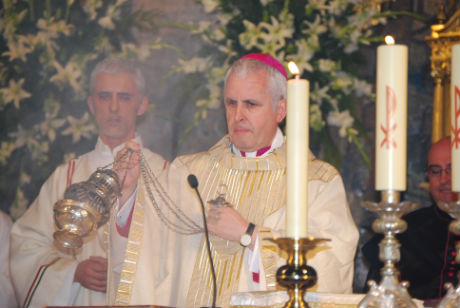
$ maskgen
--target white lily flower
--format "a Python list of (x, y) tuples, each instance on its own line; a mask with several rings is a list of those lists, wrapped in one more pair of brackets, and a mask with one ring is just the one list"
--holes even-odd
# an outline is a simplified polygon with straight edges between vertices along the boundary
[(324, 127), (325, 123), (325, 122), (322, 117), (322, 112), (319, 105), (317, 104), (311, 104), (310, 107), (310, 127), (312, 127), (315, 131), (319, 131)]
[(111, 30), (113, 30), (115, 28), (115, 24), (114, 23), (112, 20), (112, 16), (107, 15), (98, 20), (98, 24), (104, 28)]
[[(22, 10), (22, 11), (10, 16), (3, 14), (2, 18), (0, 18), (0, 29), (4, 38), (8, 40), (14, 40), (17, 34), (16, 32), (17, 30), (17, 25), (20, 24), (27, 14), (27, 9)], [(5, 1), (2, 2), (5, 4)]]
[(69, 124), (69, 127), (62, 131), (62, 135), (66, 136), (71, 135), (74, 143), (79, 141), (82, 138), (90, 138), (97, 131), (95, 125), (91, 123), (89, 114), (86, 111), (82, 118), (78, 119), (72, 116), (67, 116), (67, 120)]
[(205, 87), (209, 90), (209, 99), (208, 108), (213, 109), (217, 109), (220, 107), (221, 87), (216, 84), (211, 84), (213, 83), (209, 84)]
[(194, 57), (192, 58), (187, 60), (179, 59), (179, 64), (181, 65), (183, 73), (188, 73), (203, 72), (209, 68), (211, 64), (210, 61), (211, 57), (202, 58), (198, 57)]
[(48, 33), (51, 38), (57, 38), (59, 34), (63, 34), (67, 36), (71, 34), (71, 32), (74, 28), (74, 26), (70, 24), (67, 24), (64, 20), (54, 21), (52, 17), (50, 20), (46, 20), (42, 18), (40, 18), (37, 22), (37, 27), (42, 30), (40, 31), (46, 31), (44, 32)]
[(201, 2), (203, 6), (206, 13), (209, 13), (215, 11), (219, 4), (219, 2), (215, 0), (201, 0)]
[(328, 91), (330, 90), (330, 86), (328, 85), (321, 88), (320, 88), (318, 83), (313, 84), (313, 88), (310, 93), (310, 98), (314, 101), (318, 103), (320, 105), (323, 100), (330, 100), (330, 95), (329, 97)]
[(340, 71), (335, 74), (334, 79), (332, 82), (333, 88), (335, 90), (340, 89), (343, 93), (347, 95), (351, 93), (353, 84), (353, 80), (348, 73), (341, 71)]
[(82, 7), (85, 12), (86, 13), (90, 16), (90, 20), (94, 20), (97, 16), (97, 10), (103, 6), (103, 0), (87, 0), (83, 2)]
[(219, 24), (223, 27), (227, 26), (228, 22), (234, 17), (230, 14), (224, 13), (217, 15), (216, 17)]
[(304, 71), (307, 71), (312, 72), (314, 69), (310, 62), (310, 61), (313, 57), (315, 52), (304, 38), (296, 41), (297, 53), (289, 56), (289, 60), (291, 60), (295, 62), (299, 70), (299, 74), (302, 75)]
[(337, 16), (342, 14), (342, 12), (346, 9), (348, 5), (348, 1), (346, 0), (331, 0), (330, 2), (329, 0), (328, 8), (327, 8), (330, 14), (335, 15)]
[(327, 1), (329, 0), (310, 0), (306, 5), (305, 9), (308, 10), (318, 10), (322, 13), (324, 14), (328, 8)]
[(27, 209), (30, 202), (29, 201), (24, 195), (23, 191), (18, 184), (18, 188), (16, 194), (15, 199), (13, 203), (10, 207), (10, 214), (13, 219), (16, 219), (20, 217), (24, 214)]
[(8, 40), (8, 51), (6, 51), (1, 55), (8, 56), (9, 56), (9, 61), (12, 61), (16, 59), (20, 59), (24, 62), (28, 61), (27, 60), (26, 55), (34, 50), (31, 46), (30, 42), (30, 38), (26, 36), (22, 35), (18, 35), (16, 40)]
[(336, 70), (337, 66), (336, 62), (332, 60), (328, 59), (319, 59), (318, 63), (318, 67), (320, 71), (325, 72), (332, 72)]
[(212, 31), (211, 35), (212, 39), (219, 41), (225, 39), (225, 34), (222, 28), (219, 28)]
[(294, 30), (292, 20), (291, 22), (288, 18), (285, 22), (281, 23), (273, 16), (271, 16), (271, 24), (264, 22), (260, 23), (261, 28), (267, 30), (261, 34), (262, 39), (266, 42), (274, 42), (275, 45), (284, 46), (285, 44), (285, 39), (292, 37)]
[(38, 124), (41, 132), (43, 135), (47, 135), (49, 140), (52, 142), (54, 142), (56, 138), (56, 133), (60, 127), (61, 127), (65, 124), (66, 120), (64, 119), (53, 118), (50, 114), (46, 114), (45, 119), (46, 120)]
[(244, 24), (246, 30), (239, 35), (239, 39), (240, 43), (244, 48), (248, 50), (258, 45), (259, 41), (261, 38), (263, 33), (262, 32), (262, 28), (260, 25), (256, 25), (251, 22), (247, 20), (243, 20), (243, 24)]
[(368, 83), (367, 81), (355, 78), (354, 80), (353, 78), (353, 87), (355, 92), (358, 97), (365, 96), (373, 96), (374, 94), (372, 88), (373, 90), (373, 88), (372, 84)]
[(53, 64), (57, 72), (57, 73), (50, 78), (50, 81), (55, 83), (59, 85), (64, 85), (68, 84), (78, 93), (83, 93), (83, 89), (80, 84), (79, 80), (82, 74), (82, 72), (80, 68), (77, 64), (72, 61), (70, 61), (63, 67), (58, 61), (54, 61)]
[(128, 55), (132, 54), (136, 55), (139, 60), (144, 61), (151, 55), (151, 50), (149, 46), (145, 44), (141, 44), (139, 45), (131, 43), (122, 43), (122, 52), (124, 55)]
[(6, 88), (2, 88), (0, 89), (0, 93), (2, 93), (4, 102), (6, 104), (13, 102), (14, 106), (18, 109), (20, 108), (20, 101), (31, 97), (31, 94), (22, 88), (25, 81), (24, 77), (17, 82), (13, 79), (9, 80), (9, 86)]
[(263, 6), (267, 6), (269, 3), (273, 2), (273, 0), (260, 0), (260, 2)]
[(347, 136), (347, 129), (351, 127), (353, 127), (352, 126), (354, 122), (354, 118), (350, 115), (349, 110), (342, 111), (342, 112), (335, 110), (329, 112), (327, 119), (328, 124), (330, 125), (339, 127), (339, 134), (342, 138), (343, 137)]
[(15, 148), (19, 148), (25, 145), (26, 145), (27, 141), (33, 134), (30, 130), (27, 130), (23, 129), (22, 125), (18, 124), (16, 133), (15, 131), (9, 134), (9, 137), (13, 139), (14, 141)]
[(308, 35), (319, 35), (326, 32), (327, 30), (327, 24), (326, 24), (321, 21), (321, 17), (318, 15), (316, 15), (315, 20), (311, 23), (306, 20), (304, 23), (304, 24), (308, 27), (301, 32)]
[(107, 9), (106, 16), (105, 16), (98, 20), (98, 24), (104, 28), (111, 30), (115, 30), (115, 25), (113, 21), (113, 19), (118, 19), (119, 15), (119, 6), (125, 2), (127, 0), (117, 0), (117, 2), (113, 5), (108, 6)]
[(193, 27), (191, 33), (194, 34), (202, 33), (208, 30), (212, 25), (213, 24), (209, 21), (201, 21), (198, 23), (198, 27)]
[(9, 159), (12, 153), (16, 148), (15, 143), (12, 141), (2, 141), (0, 148), (0, 165), (4, 166), (5, 165), (8, 163), (8, 159)]

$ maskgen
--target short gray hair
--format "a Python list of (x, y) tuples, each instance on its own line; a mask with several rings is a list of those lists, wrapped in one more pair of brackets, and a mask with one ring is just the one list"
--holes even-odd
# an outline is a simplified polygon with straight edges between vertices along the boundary
[(90, 78), (90, 95), (92, 95), (95, 85), (97, 75), (101, 73), (114, 74), (126, 73), (130, 73), (135, 76), (135, 80), (141, 99), (144, 97), (145, 85), (145, 80), (143, 75), (140, 69), (134, 61), (118, 57), (112, 56), (106, 58), (97, 64), (91, 73)]
[(272, 98), (273, 108), (275, 110), (279, 101), (280, 100), (286, 98), (286, 78), (279, 71), (272, 67), (260, 61), (253, 59), (247, 58), (245, 59), (241, 59), (235, 62), (230, 68), (227, 72), (225, 78), (224, 89), (227, 82), (228, 77), (233, 73), (239, 77), (244, 77), (251, 73), (262, 70), (266, 72), (268, 76), (269, 82), (269, 90)]

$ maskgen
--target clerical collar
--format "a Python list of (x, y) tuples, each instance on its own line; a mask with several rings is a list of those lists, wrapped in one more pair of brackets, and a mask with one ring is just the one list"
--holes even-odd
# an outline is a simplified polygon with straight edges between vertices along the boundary
[[(122, 149), (125, 147), (125, 143), (116, 146), (112, 151), (109, 146), (104, 143), (100, 137), (99, 136), (95, 147), (97, 151), (98, 151), (103, 154), (108, 155), (113, 159), (115, 158), (117, 153)], [(142, 139), (138, 133), (136, 133), (134, 138), (132, 140), (139, 144), (142, 148)]]
[(278, 148), (283, 145), (284, 141), (284, 136), (279, 127), (277, 130), (274, 138), (272, 142), (271, 146), (266, 147), (253, 152), (247, 152), (241, 151), (238, 149), (236, 147), (232, 142), (231, 145), (231, 150), (233, 154), (239, 157), (253, 158), (260, 157), (264, 157), (274, 151)]

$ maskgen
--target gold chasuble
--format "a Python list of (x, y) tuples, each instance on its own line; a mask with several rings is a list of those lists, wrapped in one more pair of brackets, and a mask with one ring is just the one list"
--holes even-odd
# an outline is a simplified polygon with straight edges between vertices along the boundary
[[(260, 253), (261, 261), (265, 275), (264, 279), (267, 289), (275, 289), (278, 254), (277, 247), (266, 239), (274, 237), (270, 228), (264, 228), (266, 218), (283, 208), (285, 204), (286, 178), (286, 149), (285, 144), (263, 158), (244, 158), (233, 155), (230, 150), (230, 142), (227, 135), (207, 152), (179, 157), (179, 162), (187, 167), (189, 172), (195, 174), (199, 181), (199, 189), (205, 203), (217, 197), (219, 192), (219, 186), (224, 183), (227, 187), (226, 200), (248, 221), (255, 223), (259, 228), (258, 240), (261, 248)], [(248, 261), (245, 257), (245, 249), (237, 242), (224, 240), (214, 235), (210, 235), (211, 247), (217, 278), (217, 306), (228, 307), (232, 294), (246, 288), (241, 286), (241, 277), (242, 269)], [(210, 305), (212, 301), (212, 277), (206, 249), (206, 244), (203, 237), (194, 266), (186, 301), (186, 307), (192, 307)], [(323, 182), (328, 182), (339, 174), (330, 165), (315, 159), (311, 153), (309, 181), (316, 180)], [(253, 273), (248, 273), (249, 278)]]

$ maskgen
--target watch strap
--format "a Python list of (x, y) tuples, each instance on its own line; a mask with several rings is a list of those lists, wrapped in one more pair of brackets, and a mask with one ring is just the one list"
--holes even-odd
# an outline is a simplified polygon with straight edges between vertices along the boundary
[(255, 224), (251, 222), (250, 222), (246, 231), (245, 234), (249, 234), (247, 235), (252, 236), (253, 233), (255, 228)]

